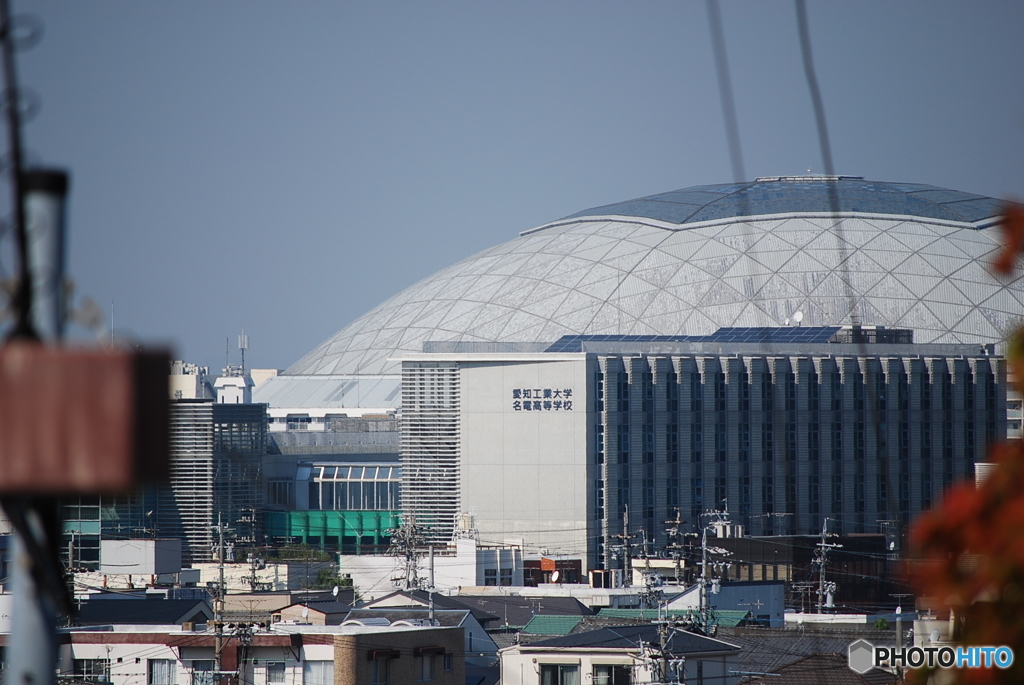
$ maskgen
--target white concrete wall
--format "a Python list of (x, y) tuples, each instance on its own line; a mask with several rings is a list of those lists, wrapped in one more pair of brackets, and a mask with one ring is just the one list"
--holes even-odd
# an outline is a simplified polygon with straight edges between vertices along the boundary
[[(656, 677), (653, 660), (644, 660), (623, 650), (610, 650), (605, 652), (561, 650), (544, 652), (527, 648), (510, 647), (500, 651), (501, 673), (501, 685), (534, 685), (539, 682), (540, 667), (545, 664), (579, 665), (579, 682), (584, 684), (593, 682), (593, 671), (595, 665), (628, 665), (633, 667), (633, 683), (655, 683)], [(685, 661), (685, 677), (680, 682), (730, 685), (739, 681), (739, 676), (729, 674), (729, 670), (735, 668), (735, 659), (722, 655), (699, 658), (690, 655)], [(698, 680), (698, 663), (702, 677)]]
[[(272, 591), (298, 590), (307, 588), (316, 581), (321, 570), (325, 569), (334, 570), (333, 562), (309, 561), (294, 561), (296, 562), (267, 563), (264, 569), (257, 569), (256, 578), (259, 583), (269, 583)], [(253, 569), (249, 563), (225, 563), (225, 582), (229, 592), (251, 592), (250, 577)], [(209, 583), (219, 582), (219, 565), (215, 562), (193, 563), (193, 569), (198, 569), (200, 573), (200, 586), (205, 586)]]
[(182, 569), (182, 540), (173, 538), (154, 539), (108, 540), (100, 540), (100, 573), (106, 575), (119, 574), (146, 575), (176, 573)]
[[(447, 593), (456, 591), (460, 588), (484, 584), (484, 569), (491, 568), (497, 569), (500, 580), (500, 568), (512, 568), (513, 584), (521, 585), (523, 580), (522, 551), (517, 548), (493, 548), (479, 547), (473, 539), (457, 540), (455, 555), (443, 555), (439, 549), (434, 557), (434, 587), (439, 591)], [(391, 593), (397, 588), (392, 579), (400, 577), (401, 562), (397, 557), (380, 555), (340, 555), (339, 560), (340, 572), (351, 576), (355, 588), (362, 598), (371, 599)], [(430, 561), (426, 554), (418, 559), (417, 574), (426, 583), (430, 576)]]
[[(509, 537), (524, 538), (528, 552), (549, 549), (582, 556), (587, 571), (585, 555), (588, 524), (588, 407), (587, 402), (589, 377), (585, 355), (571, 358), (536, 355), (531, 358), (508, 358), (492, 361), (460, 360), (461, 484), (461, 509), (473, 515), (482, 541), (499, 543)], [(541, 410), (516, 410), (514, 402), (541, 402)], [(562, 409), (545, 409), (546, 402), (563, 402)], [(564, 410), (566, 400), (573, 402), (571, 411)], [(515, 396), (529, 390), (530, 399)], [(544, 396), (549, 389), (552, 397)]]

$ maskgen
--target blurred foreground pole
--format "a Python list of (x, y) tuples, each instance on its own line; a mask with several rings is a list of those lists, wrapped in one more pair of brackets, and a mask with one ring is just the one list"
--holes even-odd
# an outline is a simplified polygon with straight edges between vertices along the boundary
[[(54, 551), (59, 543), (62, 531), (59, 501), (54, 497), (19, 497), (3, 504), (15, 527), (13, 568), (11, 575), (13, 598), (12, 634), (9, 649), (8, 677), (12, 685), (50, 685), (54, 682), (57, 657), (56, 626), (58, 615), (69, 603), (60, 601), (63, 583), (60, 568), (44, 568), (60, 561)], [(37, 170), (20, 174), (28, 275), (31, 292), (31, 323), (44, 344), (56, 344), (62, 336), (65, 315), (64, 290), (65, 203), (68, 187), (68, 174), (55, 170)]]
[(66, 314), (64, 267), (64, 208), (68, 187), (68, 174), (57, 170), (26, 170), (22, 162), (19, 115), (24, 105), (17, 84), (14, 51), (16, 36), (8, 0), (0, 0), (0, 42), (4, 87), (0, 111), (6, 118), (10, 162), (7, 175), (11, 188), (17, 283), (12, 301), (15, 326), (0, 350), (0, 500), (15, 533), (12, 571), (13, 615), (4, 680), (10, 685), (53, 685), (57, 659), (56, 628), (58, 615), (71, 615), (72, 605), (59, 558), (62, 532), (60, 495), (130, 494), (145, 482), (166, 480), (168, 465), (168, 389), (169, 353), (159, 352), (70, 349), (60, 346)]

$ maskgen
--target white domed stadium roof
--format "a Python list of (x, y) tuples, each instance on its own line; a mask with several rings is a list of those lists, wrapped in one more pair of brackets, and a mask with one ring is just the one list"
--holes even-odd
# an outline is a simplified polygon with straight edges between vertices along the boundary
[(916, 343), (1000, 343), (1024, 310), (1024, 283), (1018, 278), (998, 280), (988, 267), (1000, 245), (997, 200), (925, 185), (873, 182), (854, 177), (778, 177), (740, 184), (701, 186), (588, 210), (523, 233), (517, 238), (467, 258), (416, 283), (346, 326), (286, 370), (285, 376), (397, 375), (402, 354), (422, 351), (425, 341), (474, 342), (552, 342), (565, 335), (707, 335), (722, 327), (782, 326), (799, 310), (805, 326), (861, 324), (914, 329)]

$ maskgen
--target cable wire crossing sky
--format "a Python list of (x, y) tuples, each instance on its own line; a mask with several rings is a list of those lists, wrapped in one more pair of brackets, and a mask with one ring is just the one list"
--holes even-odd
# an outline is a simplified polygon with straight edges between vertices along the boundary
[[(97, 301), (107, 325), (116, 311), (116, 335), (146, 342), (173, 342), (181, 358), (219, 369), (231, 342), (245, 329), (250, 366), (286, 368), (330, 335), (425, 276), (522, 233), (584, 209), (689, 187), (734, 182), (707, 3), (16, 3), (14, 11), (36, 15), (44, 29), (41, 41), (18, 55), (21, 83), (38, 96), (39, 112), (24, 127), (30, 161), (67, 168), (73, 177), (68, 205), (69, 271), (77, 294)], [(825, 111), (835, 173), (879, 181), (926, 184), (998, 199), (1024, 195), (1023, 7), (1019, 3), (905, 2), (811, 3), (805, 9), (815, 73)], [(825, 172), (793, 4), (720, 3), (720, 23), (746, 180)], [(227, 352), (233, 365), (241, 356), (234, 343)]]

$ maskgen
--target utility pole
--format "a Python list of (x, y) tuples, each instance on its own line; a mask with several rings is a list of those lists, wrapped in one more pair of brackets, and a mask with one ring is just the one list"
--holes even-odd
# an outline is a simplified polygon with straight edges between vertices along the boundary
[(707, 596), (709, 580), (708, 573), (708, 558), (707, 535), (709, 526), (705, 525), (702, 530), (701, 553), (702, 553), (700, 586), (699, 593), (699, 610), (702, 629), (706, 631), (708, 622), (708, 596)]
[(674, 560), (675, 580), (677, 586), (681, 585), (681, 563), (683, 546), (682, 543), (682, 524), (686, 522), (681, 519), (679, 509), (676, 508), (675, 518), (664, 522), (666, 526), (666, 535), (670, 541), (666, 546), (666, 549)]
[(628, 504), (624, 509), (624, 522), (623, 533), (611, 535), (612, 538), (617, 538), (621, 540), (621, 548), (624, 554), (623, 565), (623, 576), (622, 587), (631, 587), (631, 540), (634, 535), (629, 532), (629, 515)]
[(395, 578), (394, 581), (401, 581), (403, 590), (420, 589), (422, 584), (419, 575), (418, 563), (419, 555), (419, 549), (423, 544), (424, 540), (418, 526), (416, 526), (414, 517), (410, 515), (398, 528), (389, 529), (392, 540), (388, 554), (399, 558), (402, 566), (402, 578)]
[(218, 534), (219, 583), (217, 600), (215, 604), (216, 608), (215, 623), (215, 665), (216, 677), (219, 681), (222, 667), (224, 608), (224, 596), (226, 592), (224, 558), (225, 554), (224, 533), (221, 514), (218, 514), (218, 522), (217, 526)]
[(434, 568), (434, 549), (433, 545), (429, 545), (429, 576), (428, 599), (428, 604), (429, 608), (428, 615), (431, 627), (434, 625), (434, 609), (433, 594), (435, 585)]
[(668, 639), (669, 627), (667, 621), (663, 620), (659, 622), (658, 630), (659, 634), (660, 660), (660, 666), (658, 679), (660, 683), (668, 683), (668, 668), (669, 664), (668, 651)]
[(823, 521), (823, 525), (820, 542), (816, 546), (814, 564), (818, 565), (819, 569), (819, 574), (817, 612), (819, 614), (823, 613), (823, 605), (825, 602), (825, 598), (828, 593), (834, 593), (836, 589), (836, 583), (826, 581), (826, 575), (827, 557), (830, 550), (834, 549), (841, 548), (842, 544), (827, 543), (828, 537), (835, 537), (835, 534), (829, 534), (827, 528), (827, 523), (829, 519), (826, 517)]
[[(14, 288), (11, 301), (14, 324), (0, 352), (0, 421), (4, 426), (0, 456), (0, 501), (14, 531), (10, 580), (12, 588), (11, 629), (7, 647), (6, 680), (23, 685), (52, 685), (57, 657), (56, 618), (74, 610), (61, 565), (62, 512), (56, 495), (90, 495), (127, 493), (146, 481), (167, 475), (167, 401), (166, 378), (169, 354), (69, 349), (61, 346), (70, 297), (65, 275), (65, 205), (70, 175), (59, 169), (25, 169), (21, 143), (21, 117), (26, 104), (23, 92), (18, 86), (14, 52), (39, 36), (39, 28), (26, 28), (11, 17), (9, 0), (0, 0), (0, 44), (9, 162), (7, 177), (11, 190)], [(103, 385), (104, 402), (96, 402), (95, 387)]]

